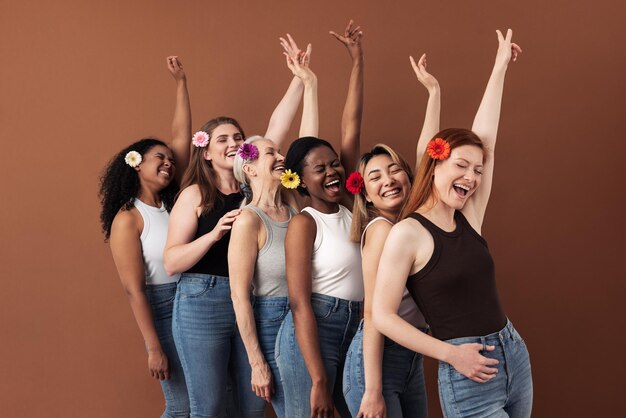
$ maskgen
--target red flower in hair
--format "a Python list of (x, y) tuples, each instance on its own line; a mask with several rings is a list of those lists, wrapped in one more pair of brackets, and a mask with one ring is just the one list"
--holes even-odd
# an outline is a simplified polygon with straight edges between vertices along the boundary
[(431, 158), (439, 160), (443, 160), (449, 157), (450, 153), (450, 145), (445, 139), (441, 138), (436, 138), (430, 141), (427, 147), (427, 152)]
[(364, 185), (364, 181), (359, 171), (351, 173), (346, 182), (346, 188), (350, 193), (355, 194), (360, 194), (363, 189)]

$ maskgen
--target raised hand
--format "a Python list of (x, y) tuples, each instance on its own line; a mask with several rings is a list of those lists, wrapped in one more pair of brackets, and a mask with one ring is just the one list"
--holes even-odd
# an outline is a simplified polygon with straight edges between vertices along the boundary
[(511, 42), (512, 37), (513, 33), (511, 29), (508, 29), (505, 37), (500, 30), (496, 30), (499, 44), (497, 53), (496, 58), (496, 64), (506, 67), (511, 60), (515, 62), (520, 54), (522, 53), (522, 49), (516, 44)]
[(287, 39), (280, 37), (280, 43), (284, 50), (283, 54), (285, 55), (287, 65), (294, 75), (301, 79), (303, 83), (311, 82), (313, 80), (317, 78), (309, 67), (310, 56), (312, 51), (311, 44), (308, 44), (306, 52), (304, 52), (299, 48), (291, 36), (292, 35), (287, 34)]
[(333, 31), (328, 32), (333, 36), (339, 41), (345, 45), (348, 50), (350, 55), (353, 60), (359, 58), (362, 54), (362, 46), (361, 41), (363, 34), (360, 26), (354, 26), (353, 20), (350, 20), (344, 31), (343, 35), (340, 35)]
[(439, 84), (436, 78), (429, 73), (428, 73), (426, 69), (427, 65), (426, 54), (424, 53), (420, 58), (417, 64), (412, 56), (409, 57), (413, 69), (417, 77), (418, 81), (420, 81), (429, 92), (432, 92), (439, 89)]
[[(495, 378), (498, 371), (496, 367), (488, 367), (497, 365), (499, 361), (495, 359), (488, 358), (481, 355), (479, 351), (483, 350), (483, 344), (474, 343), (469, 343), (456, 346), (454, 355), (450, 363), (457, 371), (466, 377), (476, 382), (483, 383)], [(496, 346), (486, 346), (486, 351), (493, 351)]]
[(168, 69), (176, 81), (185, 80), (186, 78), (182, 63), (178, 58), (178, 56), (167, 56), (167, 65)]

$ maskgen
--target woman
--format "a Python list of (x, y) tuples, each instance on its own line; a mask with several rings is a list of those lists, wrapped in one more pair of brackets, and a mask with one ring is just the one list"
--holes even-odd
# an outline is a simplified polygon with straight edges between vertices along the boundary
[[(284, 159), (274, 141), (258, 136), (247, 139), (235, 158), (234, 173), (242, 188), (251, 192), (241, 213), (233, 225), (228, 252), (231, 295), (238, 326), (252, 371), (251, 380), (252, 389), (263, 405), (263, 400), (271, 402), (277, 417), (285, 418), (284, 393), (274, 354), (277, 332), (289, 308), (284, 255), (284, 241), (288, 223), (299, 207), (293, 196), (283, 196), (288, 191), (281, 186), (281, 178), (284, 174)], [(317, 95), (317, 80), (314, 73), (305, 65), (300, 65), (296, 56), (288, 55), (288, 63), (295, 75), (301, 79), (305, 87), (304, 94), (303, 117), (300, 135), (317, 135), (318, 118)], [(285, 49), (293, 54), (289, 44), (285, 42)], [(253, 302), (249, 295), (253, 289)]]
[[(385, 239), (399, 215), (408, 195), (413, 175), (407, 162), (387, 145), (378, 144), (362, 156), (357, 171), (352, 177), (362, 181), (351, 191), (355, 192), (351, 238), (353, 242), (360, 242), (365, 293), (364, 317), (348, 351), (344, 373), (344, 396), (353, 417), (427, 417), (427, 401), (424, 381), (423, 362), (421, 355), (405, 348), (384, 337), (373, 327), (371, 309), (377, 270)], [(417, 65), (411, 56), (410, 61), (419, 81), (428, 89), (429, 97), (424, 124), (417, 145), (418, 162), (425, 149), (427, 140), (439, 130), (440, 92), (438, 81), (426, 71), (426, 57), (424, 53)], [(399, 315), (415, 327), (427, 331), (425, 319), (405, 290), (399, 310)]]
[[(505, 38), (498, 30), (499, 46), (493, 70), (471, 131), (463, 129), (447, 129), (438, 133), (428, 146), (428, 153), (423, 156), (410, 196), (401, 214), (408, 217), (393, 227), (385, 244), (378, 273), (374, 299), (374, 325), (384, 334), (406, 347), (439, 360), (439, 387), (441, 404), (445, 417), (529, 417), (532, 405), (532, 383), (529, 359), (525, 344), (502, 310), (496, 288), (493, 262), (485, 241), (480, 234), (492, 183), (495, 145), (505, 73), (510, 59), (515, 60), (521, 49), (511, 42), (512, 33), (509, 29)], [(408, 324), (397, 312), (405, 285), (425, 316), (432, 331), (431, 337)]]
[[(263, 416), (264, 405), (259, 405), (250, 389), (250, 368), (237, 330), (230, 292), (227, 252), (232, 224), (240, 212), (239, 207), (243, 197), (233, 173), (233, 163), (238, 147), (244, 142), (244, 132), (236, 120), (225, 116), (209, 120), (194, 136), (190, 165), (183, 181), (182, 190), (172, 211), (164, 258), (166, 271), (171, 274), (182, 273), (174, 305), (173, 329), (174, 337), (186, 378), (190, 401), (191, 416), (216, 416), (224, 413), (227, 382), (231, 375), (236, 401), (242, 417)], [(302, 82), (295, 76), (285, 96), (274, 112), (265, 137), (273, 139), (278, 145), (284, 139), (297, 109), (302, 92)], [(308, 58), (298, 52), (303, 60)], [(299, 51), (293, 42), (293, 49)]]
[(300, 180), (297, 190), (310, 198), (310, 205), (292, 219), (288, 227), (285, 243), (286, 269), (291, 310), (284, 319), (276, 341), (276, 358), (285, 393), (285, 415), (290, 418), (307, 417), (332, 417), (335, 404), (342, 416), (349, 416), (341, 391), (342, 370), (346, 352), (360, 320), (363, 289), (360, 267), (359, 247), (348, 239), (352, 213), (344, 206), (352, 206), (351, 197), (344, 194), (345, 168), (353, 170), (358, 154), (360, 124), (361, 120), (363, 75), (361, 40), (362, 32), (350, 22), (340, 39), (348, 48), (353, 64), (347, 100), (342, 119), (342, 136), (341, 153), (339, 157), (328, 142), (314, 137), (306, 137), (296, 140), (290, 147), (285, 160), (285, 168), (298, 175)]
[(143, 139), (122, 150), (109, 163), (101, 180), (100, 194), (102, 207), (101, 218), (105, 238), (110, 240), (112, 255), (148, 352), (148, 366), (152, 377), (160, 380), (166, 404), (162, 417), (187, 417), (189, 413), (189, 401), (182, 368), (175, 348), (171, 330), (172, 309), (179, 275), (168, 275), (163, 268), (163, 251), (165, 244), (169, 214), (178, 190), (178, 182), (189, 158), (191, 114), (185, 74), (181, 63), (176, 56), (169, 56), (167, 60), (168, 69), (177, 83), (176, 107), (172, 127), (172, 149), (165, 143), (155, 139)]

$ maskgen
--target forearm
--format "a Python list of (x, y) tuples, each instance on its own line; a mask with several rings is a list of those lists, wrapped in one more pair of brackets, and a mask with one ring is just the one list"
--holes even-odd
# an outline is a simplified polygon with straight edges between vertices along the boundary
[(348, 92), (342, 116), (342, 138), (341, 151), (342, 163), (347, 172), (353, 171), (360, 153), (360, 141), (361, 125), (363, 109), (363, 92), (364, 78), (363, 73), (364, 65), (362, 55), (358, 55), (353, 61), (349, 84)]
[(301, 81), (298, 77), (294, 77), (291, 82), (285, 94), (277, 106), (272, 113), (265, 137), (273, 140), (279, 147), (286, 138), (301, 101), (304, 87)]
[(364, 324), (363, 347), (363, 355), (365, 379), (365, 390), (382, 392), (382, 365), (384, 349), (384, 336), (376, 330), (372, 323), (371, 316), (367, 315)]
[(327, 378), (324, 365), (321, 357), (318, 333), (316, 320), (310, 305), (302, 306), (292, 309), (296, 338), (306, 364), (309, 374), (314, 385), (327, 384)]
[(429, 140), (433, 138), (440, 130), (441, 95), (439, 86), (438, 85), (430, 90), (423, 125), (417, 145), (416, 150), (416, 160), (418, 163), (426, 149)]
[(319, 132), (319, 118), (318, 95), (318, 85), (317, 78), (313, 77), (312, 79), (306, 81), (304, 88), (303, 110), (300, 130), (299, 135), (300, 137), (309, 136), (317, 137)]
[(440, 361), (449, 362), (451, 357), (454, 346), (432, 337), (426, 334), (414, 327), (403, 319), (396, 313), (387, 313), (381, 314), (374, 312), (374, 325), (381, 333), (405, 347), (422, 354)]
[(136, 321), (147, 347), (148, 351), (152, 351), (161, 350), (161, 345), (156, 330), (151, 306), (145, 293), (143, 290), (126, 290), (128, 299)]
[(493, 69), (471, 129), (480, 137), (489, 152), (493, 152), (495, 145), (500, 115), (501, 105), (506, 71), (506, 67), (500, 64), (496, 64)]
[(166, 248), (164, 255), (164, 267), (168, 275), (171, 275), (183, 272), (194, 266), (207, 252), (217, 241), (213, 239), (213, 234), (208, 233), (189, 243), (176, 245)]
[(232, 291), (231, 294), (236, 317), (237, 325), (248, 356), (249, 362), (252, 367), (267, 363), (261, 350), (256, 329), (255, 319), (249, 295), (245, 295), (238, 291)]

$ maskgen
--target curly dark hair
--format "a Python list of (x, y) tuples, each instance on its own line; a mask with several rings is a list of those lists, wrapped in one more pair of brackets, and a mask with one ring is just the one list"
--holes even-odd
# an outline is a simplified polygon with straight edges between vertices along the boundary
[[(138, 194), (140, 190), (140, 180), (136, 171), (125, 162), (125, 157), (128, 152), (135, 151), (143, 155), (156, 145), (169, 146), (162, 141), (154, 138), (144, 138), (128, 146), (115, 155), (106, 166), (100, 179), (100, 187), (99, 194), (101, 206), (100, 220), (106, 243), (110, 237), (112, 222), (119, 210), (130, 210), (133, 206), (133, 200)], [(167, 211), (170, 212), (179, 189), (177, 182), (173, 180), (159, 193)]]

